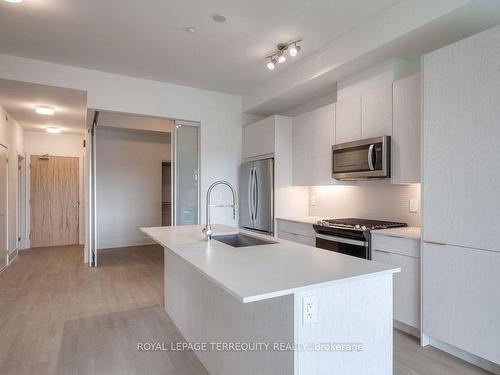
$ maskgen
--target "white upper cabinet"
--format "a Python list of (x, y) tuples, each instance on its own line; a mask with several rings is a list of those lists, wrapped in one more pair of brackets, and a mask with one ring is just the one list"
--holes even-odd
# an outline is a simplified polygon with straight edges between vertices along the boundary
[(351, 97), (337, 101), (336, 106), (335, 136), (336, 144), (353, 141), (361, 139), (361, 95), (355, 95)]
[(392, 156), (392, 183), (397, 184), (420, 183), (420, 168), (421, 106), (421, 74), (415, 74), (397, 81), (393, 85), (393, 121), (392, 144), (391, 152)]
[(299, 115), (293, 118), (292, 122), (293, 126), (292, 147), (293, 150), (292, 155), (293, 185), (300, 186), (308, 186), (312, 185), (313, 177), (313, 155), (312, 151), (313, 143), (313, 130), (314, 126), (313, 121), (314, 115), (313, 111)]
[(293, 184), (300, 186), (309, 186), (330, 185), (336, 182), (331, 176), (331, 148), (335, 141), (335, 104), (331, 104), (298, 116), (293, 119)]
[(443, 243), (473, 248), (500, 251), (500, 228), (498, 224), (500, 212), (500, 159), (499, 154), (500, 120), (499, 90), (500, 86), (500, 28), (493, 28), (424, 56), (423, 72), (423, 176), (422, 180), (423, 200), (424, 241)]
[(243, 158), (249, 158), (274, 153), (275, 149), (275, 115), (254, 123), (248, 125), (243, 128)]
[(362, 114), (361, 137), (362, 139), (381, 136), (392, 136), (392, 121), (393, 115), (392, 111), (393, 105), (393, 91), (392, 82), (370, 90), (363, 93), (361, 97), (362, 105)]
[(315, 186), (330, 185), (335, 183), (335, 181), (332, 177), (332, 145), (335, 144), (335, 104), (331, 104), (318, 109), (313, 112), (313, 122), (314, 126), (313, 131), (313, 143), (312, 147), (313, 161), (312, 168), (309, 165), (309, 169), (313, 169), (313, 185)]

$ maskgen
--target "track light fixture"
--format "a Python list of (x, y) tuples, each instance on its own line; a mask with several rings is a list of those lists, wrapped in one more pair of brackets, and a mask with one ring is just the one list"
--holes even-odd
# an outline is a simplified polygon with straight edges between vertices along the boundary
[(277, 49), (271, 53), (265, 56), (269, 61), (267, 64), (267, 68), (270, 70), (274, 70), (276, 66), (276, 63), (283, 64), (286, 60), (286, 53), (288, 52), (291, 57), (295, 57), (300, 52), (301, 48), (298, 43), (303, 41), (301, 39), (297, 39), (286, 43), (281, 43), (277, 45)]
[(267, 68), (270, 70), (274, 70), (276, 65), (277, 59), (276, 61), (276, 57), (270, 57), (269, 60), (270, 60), (267, 65)]

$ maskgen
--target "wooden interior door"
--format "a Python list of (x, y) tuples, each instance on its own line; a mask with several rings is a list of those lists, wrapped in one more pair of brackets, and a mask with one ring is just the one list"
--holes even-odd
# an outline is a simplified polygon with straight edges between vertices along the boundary
[(47, 157), (31, 155), (31, 174), (30, 178), (31, 186), (31, 247), (40, 247), (70, 245), (78, 244), (79, 240), (79, 160), (75, 157), (65, 157), (53, 156)]

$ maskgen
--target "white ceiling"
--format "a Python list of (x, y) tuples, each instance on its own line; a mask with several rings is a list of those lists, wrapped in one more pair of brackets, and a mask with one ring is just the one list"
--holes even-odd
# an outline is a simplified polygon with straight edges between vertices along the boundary
[[(45, 131), (47, 126), (54, 126), (60, 128), (64, 133), (75, 134), (84, 134), (86, 126), (85, 122), (87, 107), (87, 99), (86, 92), (78, 90), (68, 89), (29, 83), (3, 79), (0, 79), (0, 103), (13, 118), (18, 121), (25, 130), (32, 131)], [(35, 112), (35, 105), (47, 105), (55, 108), (56, 112), (54, 116), (49, 116), (41, 115)]]
[[(273, 50), (277, 43), (300, 37), (304, 39), (303, 52), (295, 60), (300, 60), (389, 6), (401, 2), (396, 0), (227, 0), (126, 0), (114, 1), (92, 0), (26, 0), (19, 5), (0, 1), (0, 53), (77, 66), (242, 95), (292, 64), (288, 61), (273, 72), (266, 70), (264, 56)], [(215, 13), (223, 13), (229, 18), (225, 24), (215, 23), (211, 18)], [(190, 35), (183, 29), (187, 26), (195, 26), (199, 32)]]

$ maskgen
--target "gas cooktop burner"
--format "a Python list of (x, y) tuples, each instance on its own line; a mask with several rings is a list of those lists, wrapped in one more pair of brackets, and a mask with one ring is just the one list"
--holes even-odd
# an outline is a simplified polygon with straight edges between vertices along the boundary
[(344, 218), (342, 219), (330, 219), (318, 221), (317, 226), (327, 227), (350, 230), (364, 231), (368, 231), (376, 229), (384, 229), (398, 227), (403, 227), (408, 224), (403, 223), (383, 221), (366, 219), (356, 218)]

